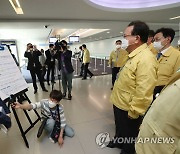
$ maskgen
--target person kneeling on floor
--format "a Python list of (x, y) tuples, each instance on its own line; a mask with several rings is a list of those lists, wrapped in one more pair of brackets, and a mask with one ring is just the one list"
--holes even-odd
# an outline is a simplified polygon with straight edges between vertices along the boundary
[(19, 108), (22, 109), (29, 110), (34, 109), (41, 108), (41, 113), (43, 117), (43, 122), (45, 121), (44, 129), (49, 132), (49, 139), (54, 143), (58, 142), (60, 146), (62, 146), (64, 142), (64, 136), (73, 137), (74, 135), (74, 130), (66, 124), (66, 119), (64, 114), (64, 110), (62, 104), (60, 104), (61, 98), (62, 100), (62, 95), (61, 91), (56, 90), (52, 90), (50, 94), (49, 99), (44, 99), (39, 102), (31, 104), (21, 104), (17, 102), (14, 103), (13, 107), (17, 109)]
[(6, 105), (1, 99), (0, 97), (0, 130), (3, 130), (6, 134), (8, 130), (11, 126), (10, 109), (9, 111), (9, 109)]

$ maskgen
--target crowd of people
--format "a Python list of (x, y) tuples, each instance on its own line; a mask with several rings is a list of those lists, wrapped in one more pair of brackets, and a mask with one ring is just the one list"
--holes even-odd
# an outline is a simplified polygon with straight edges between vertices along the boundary
[[(180, 86), (180, 52), (171, 45), (175, 35), (175, 31), (170, 28), (159, 28), (155, 33), (152, 29), (151, 31), (146, 23), (139, 21), (133, 21), (126, 27), (122, 40), (117, 40), (115, 43), (116, 48), (111, 52), (109, 62), (112, 69), (112, 92), (110, 97), (110, 101), (113, 105), (114, 118), (115, 124), (115, 134), (112, 140), (108, 143), (107, 147), (112, 148), (120, 148), (121, 150), (120, 154), (139, 154), (162, 153), (172, 154), (176, 152), (178, 154), (180, 142), (180, 118), (179, 114), (180, 106), (179, 100)], [(47, 84), (50, 85), (50, 72), (51, 74), (51, 82), (55, 84), (54, 72), (56, 59), (58, 62), (59, 70), (61, 70), (63, 87), (62, 92), (55, 90), (51, 92), (48, 100), (43, 100), (34, 104), (19, 104), (17, 101), (13, 106), (15, 109), (19, 108), (28, 110), (42, 108), (45, 117), (48, 117), (45, 128), (50, 132), (49, 137), (54, 142), (58, 142), (61, 146), (63, 143), (63, 136), (66, 135), (72, 137), (74, 133), (73, 129), (66, 124), (62, 105), (60, 103), (61, 99), (66, 97), (66, 93), (68, 92), (68, 100), (72, 99), (71, 93), (72, 89), (73, 67), (71, 61), (72, 53), (73, 52), (67, 49), (67, 42), (62, 39), (59, 51), (53, 44), (49, 44), (49, 49), (45, 51), (46, 59), (42, 58), (39, 62), (39, 57), (44, 53), (43, 49), (41, 52), (35, 48), (31, 43), (27, 44), (27, 49), (24, 56), (28, 58), (28, 65), (27, 69), (30, 70), (33, 82), (34, 92), (37, 93), (36, 76), (37, 74), (42, 90), (47, 91), (44, 85), (44, 77), (47, 67)], [(82, 80), (87, 79), (87, 74), (89, 74), (90, 78), (94, 75), (88, 68), (90, 61), (90, 54), (85, 44), (79, 47), (81, 51), (81, 56), (79, 57), (81, 64), (81, 69), (80, 76), (82, 76)], [(174, 142), (170, 144), (163, 144), (139, 143), (135, 142), (138, 137), (144, 138), (147, 137), (151, 138), (160, 137), (174, 137)], [(118, 142), (117, 138), (129, 138), (133, 139), (133, 142)], [(55, 125), (58, 131), (58, 138), (53, 135), (52, 131)], [(9, 112), (5, 113), (0, 107), (0, 119), (2, 113), (8, 119)]]

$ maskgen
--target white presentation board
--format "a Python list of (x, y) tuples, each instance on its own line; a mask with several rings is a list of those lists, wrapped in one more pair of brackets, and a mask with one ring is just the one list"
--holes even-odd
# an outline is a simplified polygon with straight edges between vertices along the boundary
[(12, 94), (17, 94), (19, 92), (28, 88), (28, 86), (20, 71), (11, 55), (9, 51), (6, 47), (0, 47), (0, 98), (3, 100), (7, 98)]

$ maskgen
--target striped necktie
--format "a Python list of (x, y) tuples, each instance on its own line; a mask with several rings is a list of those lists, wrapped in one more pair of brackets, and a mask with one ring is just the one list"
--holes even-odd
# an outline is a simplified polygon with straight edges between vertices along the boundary
[(162, 54), (160, 51), (157, 55), (157, 60), (159, 60)]

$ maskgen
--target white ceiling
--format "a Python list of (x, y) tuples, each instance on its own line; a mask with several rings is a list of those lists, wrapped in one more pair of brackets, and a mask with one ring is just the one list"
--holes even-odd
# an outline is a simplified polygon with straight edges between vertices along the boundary
[[(150, 26), (150, 28), (155, 30), (163, 26), (167, 27), (171, 27), (176, 30), (180, 29), (178, 28), (179, 19), (173, 20), (169, 20), (169, 18), (180, 15), (180, 0), (178, 4), (170, 6), (165, 6), (163, 10), (161, 7), (154, 9), (151, 11), (143, 11), (127, 12), (127, 10), (122, 12), (113, 11), (109, 11), (90, 5), (86, 1), (88, 0), (19, 0), (23, 10), (24, 15), (17, 15), (11, 6), (8, 0), (0, 0), (0, 39), (5, 39), (5, 37), (11, 39), (18, 39), (22, 38), (25, 42), (32, 40), (38, 40), (43, 43), (47, 42), (47, 38), (58, 30), (62, 31), (61, 32), (61, 36), (64, 37), (81, 28), (82, 29), (92, 28), (97, 29), (110, 29), (110, 33), (103, 32), (92, 36), (91, 40), (96, 38), (103, 39), (111, 37), (119, 36), (121, 31), (123, 31), (129, 22), (135, 20), (141, 20), (147, 22)], [(48, 29), (44, 28), (44, 25), (48, 25)], [(81, 40), (87, 41), (90, 37)], [(61, 30), (64, 29), (64, 31)]]

